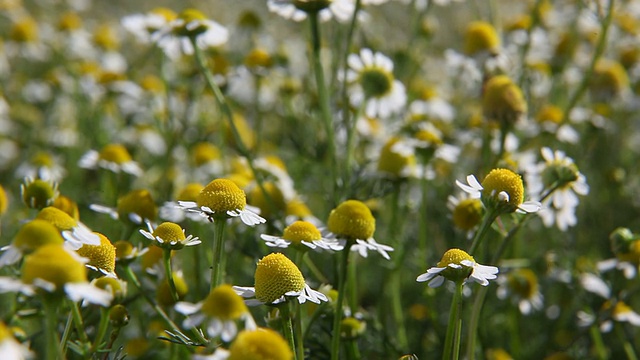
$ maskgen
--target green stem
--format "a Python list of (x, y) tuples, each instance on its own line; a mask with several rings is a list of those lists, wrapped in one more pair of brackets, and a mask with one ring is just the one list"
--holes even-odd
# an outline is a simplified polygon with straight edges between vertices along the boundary
[(345, 344), (347, 354), (347, 358), (351, 360), (357, 360), (361, 358), (361, 357), (358, 346), (357, 345), (357, 341), (354, 339), (349, 339)]
[(456, 360), (459, 358), (461, 330), (462, 321), (460, 315), (462, 304), (462, 299), (463, 281), (456, 282), (456, 288), (454, 293), (454, 297), (452, 301), (444, 348), (442, 360), (448, 360), (452, 359)]
[(71, 313), (67, 316), (67, 320), (59, 346), (62, 352), (62, 353), (66, 353), (67, 343), (69, 336), (71, 332), (71, 327), (73, 322), (73, 318)]
[(109, 317), (110, 309), (106, 308), (101, 308), (101, 313), (100, 322), (98, 327), (98, 331), (95, 338), (90, 350), (90, 354), (94, 354), (98, 350), (107, 331), (109, 323)]
[(493, 223), (499, 214), (498, 210), (492, 209), (488, 209), (484, 216), (481, 224), (479, 228), (476, 232), (470, 248), (468, 252), (471, 256), (476, 251), (480, 243), (487, 233)]
[(604, 344), (604, 342), (598, 326), (599, 325), (595, 324), (590, 327), (589, 331), (599, 360), (603, 360), (607, 359), (607, 350)]
[(589, 65), (585, 72), (581, 82), (578, 86), (578, 88), (573, 94), (563, 112), (563, 116), (561, 124), (563, 124), (569, 121), (569, 117), (571, 112), (586, 91), (588, 87), (594, 72), (596, 64), (604, 52), (607, 41), (607, 34), (613, 17), (615, 0), (610, 0), (608, 4), (607, 13), (605, 18), (602, 23), (602, 30), (598, 39), (598, 41)]
[(348, 240), (342, 252), (342, 262), (339, 266), (338, 273), (338, 297), (334, 311), (333, 328), (333, 336), (331, 346), (331, 360), (338, 360), (340, 351), (340, 328), (342, 319), (343, 311), (342, 309), (345, 296), (346, 280), (347, 271), (348, 267), (350, 250), (352, 243)]
[(78, 334), (78, 336), (83, 343), (89, 343), (89, 340), (86, 334), (85, 329), (84, 323), (81, 315), (79, 307), (77, 302), (71, 302), (70, 303), (71, 315), (73, 318), (74, 325)]
[(46, 348), (46, 359), (49, 360), (63, 359), (64, 358), (60, 344), (57, 331), (58, 299), (54, 299), (51, 297), (45, 295), (43, 299), (43, 306), (45, 314), (45, 320)]
[(283, 320), (282, 323), (283, 333), (288, 342), (290, 347), (293, 352), (295, 360), (299, 360), (300, 358), (297, 349), (293, 328), (289, 301), (285, 301), (282, 305), (278, 307), (280, 309)]
[(400, 223), (400, 204), (401, 184), (396, 181), (395, 188), (392, 194), (391, 212), (391, 217), (389, 225), (389, 237), (394, 245), (396, 252), (396, 256), (394, 260), (394, 267), (389, 275), (386, 288), (390, 289), (390, 299), (391, 311), (395, 325), (396, 335), (396, 339), (398, 343), (398, 347), (404, 351), (408, 350), (408, 341), (406, 332), (404, 315), (401, 298), (401, 283), (402, 277), (401, 273), (404, 255), (404, 250), (403, 243), (398, 239), (402, 236), (403, 227)]
[(314, 275), (318, 280), (320, 282), (325, 284), (330, 283), (328, 279), (316, 265), (310, 257), (310, 256), (306, 255), (303, 259), (304, 262), (309, 269)]
[(625, 334), (621, 324), (616, 322), (615, 327), (616, 334), (620, 340), (623, 344), (623, 348), (628, 359), (629, 360), (638, 360), (637, 354), (635, 352), (634, 347), (629, 341)]
[(211, 275), (211, 289), (213, 289), (222, 283), (224, 270), (223, 263), (224, 236), (223, 236), (226, 223), (226, 219), (222, 218), (220, 219), (215, 219), (214, 224), (213, 258), (212, 260)]
[(336, 150), (332, 116), (331, 114), (329, 101), (323, 69), (320, 56), (321, 41), (320, 30), (317, 12), (312, 12), (308, 14), (311, 33), (313, 70), (315, 77), (321, 114), (327, 138), (328, 146), (328, 154), (330, 162), (330, 171), (329, 178), (333, 179), (333, 182), (331, 199), (335, 201), (336, 191)]
[(165, 270), (165, 276), (167, 280), (169, 285), (172, 298), (175, 302), (179, 301), (178, 293), (176, 287), (173, 276), (172, 272), (171, 261), (171, 249), (163, 249), (163, 259)]
[(296, 324), (294, 329), (295, 333), (295, 337), (297, 340), (297, 353), (301, 360), (305, 358), (304, 345), (303, 330), (302, 313), (301, 308), (302, 310), (302, 305), (296, 302), (294, 304), (296, 310), (295, 319)]

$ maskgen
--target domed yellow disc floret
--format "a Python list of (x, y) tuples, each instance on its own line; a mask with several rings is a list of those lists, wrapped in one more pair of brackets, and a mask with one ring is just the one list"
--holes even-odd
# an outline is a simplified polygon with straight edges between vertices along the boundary
[(59, 195), (56, 182), (47, 181), (40, 179), (31, 180), (27, 179), (24, 184), (21, 185), (22, 197), (25, 204), (31, 208), (37, 209), (41, 209), (52, 204)]
[(220, 151), (216, 146), (207, 142), (202, 142), (195, 144), (191, 151), (193, 161), (196, 166), (200, 166), (208, 163), (215, 160), (219, 160), (221, 156)]
[(38, 25), (37, 21), (30, 17), (24, 17), (16, 22), (12, 27), (10, 31), (9, 38), (17, 42), (28, 43), (37, 41), (39, 37), (38, 31)]
[(61, 210), (71, 216), (74, 220), (79, 221), (79, 211), (77, 203), (69, 197), (63, 195), (59, 195), (53, 203), (52, 206)]
[(183, 229), (177, 224), (170, 222), (164, 222), (156, 227), (153, 233), (153, 237), (158, 237), (167, 242), (177, 241), (180, 242), (186, 239)]
[(437, 265), (439, 267), (446, 267), (450, 264), (463, 265), (460, 263), (464, 260), (468, 260), (474, 262), (476, 260), (470, 255), (464, 251), (459, 249), (454, 248), (447, 250), (440, 261)]
[(132, 161), (132, 159), (127, 149), (123, 145), (119, 144), (108, 144), (100, 151), (99, 156), (100, 159), (117, 164), (123, 164)]
[(250, 68), (270, 68), (273, 64), (273, 60), (271, 56), (265, 49), (259, 48), (253, 48), (247, 55), (244, 60), (245, 65)]
[(499, 52), (500, 44), (500, 40), (494, 27), (490, 23), (479, 21), (469, 23), (467, 30), (466, 29), (464, 48), (466, 54), (473, 55), (483, 52), (487, 52), (491, 54), (496, 54)]
[(56, 244), (61, 245), (64, 241), (58, 229), (50, 223), (46, 221), (38, 219), (35, 219), (22, 226), (16, 235), (13, 241), (13, 245), (23, 253), (27, 253), (33, 251), (42, 246), (49, 244)]
[(590, 86), (590, 91), (597, 101), (606, 101), (618, 95), (628, 88), (629, 84), (629, 78), (625, 69), (620, 63), (608, 60), (600, 60), (595, 66), (592, 80)]
[(133, 213), (138, 215), (144, 219), (153, 220), (156, 218), (158, 209), (149, 191), (142, 189), (134, 190), (119, 198), (117, 205), (117, 211), (120, 219), (125, 221), (129, 220), (129, 214)]
[(157, 7), (159, 8), (155, 8), (150, 12), (153, 14), (162, 16), (167, 22), (169, 22), (176, 19), (177, 18), (177, 14), (172, 10), (168, 8), (162, 7)]
[(176, 196), (176, 200), (183, 201), (196, 201), (198, 195), (204, 187), (204, 185), (197, 183), (189, 183), (180, 190)]
[(536, 120), (541, 123), (549, 123), (558, 124), (562, 121), (563, 113), (562, 109), (557, 106), (553, 105), (546, 105), (540, 110), (536, 116)]
[(537, 293), (538, 289), (538, 281), (537, 277), (533, 271), (529, 269), (519, 269), (510, 273), (508, 277), (508, 283), (513, 292), (523, 298), (530, 299)]
[(327, 224), (330, 231), (338, 236), (347, 238), (353, 240), (358, 239), (365, 240), (371, 238), (375, 231), (375, 220), (369, 208), (363, 203), (357, 200), (347, 200), (331, 211)]
[(459, 202), (455, 207), (452, 214), (454, 224), (459, 228), (466, 231), (470, 230), (474, 227), (480, 222), (482, 215), (482, 203), (477, 199), (464, 199)]
[(284, 228), (283, 239), (290, 241), (297, 244), (303, 241), (311, 242), (312, 241), (319, 240), (323, 237), (320, 232), (315, 225), (307, 221), (297, 221)]
[(93, 285), (101, 289), (111, 292), (114, 298), (120, 298), (120, 299), (124, 297), (126, 293), (126, 282), (117, 279), (112, 277), (105, 276), (98, 278), (93, 281)]
[(499, 75), (493, 77), (486, 83), (482, 100), (482, 107), (483, 113), (486, 118), (504, 123), (512, 123), (518, 120), (527, 110), (527, 103), (520, 88), (506, 75)]
[(7, 211), (8, 205), (8, 199), (6, 193), (6, 192), (2, 186), (0, 184), (0, 215), (5, 213)]
[(286, 215), (290, 215), (294, 216), (298, 218), (304, 218), (312, 216), (312, 212), (308, 207), (302, 200), (298, 199), (293, 199), (286, 203)]
[[(178, 16), (178, 18), (184, 21), (183, 25), (174, 29), (175, 33), (180, 36), (197, 36), (205, 32), (208, 27), (202, 22), (208, 18), (200, 11), (192, 8), (189, 8), (182, 11)], [(187, 26), (185, 25), (196, 22), (197, 26), (193, 26), (193, 24)]]
[(284, 255), (280, 253), (273, 253), (264, 257), (257, 263), (257, 267), (255, 273), (255, 290), (256, 298), (265, 303), (271, 303), (281, 297), (286, 293), (294, 291), (300, 291), (305, 287), (305, 282), (302, 274), (296, 265)]
[(116, 249), (115, 247), (107, 237), (99, 233), (95, 233), (100, 239), (100, 245), (89, 245), (85, 244), (76, 252), (81, 256), (89, 259), (88, 265), (91, 265), (106, 272), (111, 273), (115, 271)]
[(46, 221), (50, 223), (60, 230), (60, 231), (69, 230), (77, 226), (77, 221), (63, 211), (55, 207), (51, 206), (45, 208), (40, 211), (36, 217), (38, 219)]
[(379, 156), (378, 169), (380, 171), (396, 177), (406, 177), (407, 173), (407, 169), (409, 169), (416, 166), (416, 160), (414, 155), (407, 156), (393, 151), (393, 147), (400, 139), (396, 137), (392, 137), (383, 147)]
[(229, 360), (289, 360), (293, 359), (293, 354), (286, 340), (276, 331), (266, 328), (261, 328), (251, 331), (243, 331), (239, 333), (229, 349)]
[(34, 279), (38, 278), (54, 284), (58, 290), (68, 283), (87, 282), (85, 266), (80, 262), (70, 253), (60, 245), (50, 244), (41, 247), (25, 258), (22, 270), (22, 279), (23, 283), (32, 284)]
[(481, 184), (484, 189), (482, 194), (483, 198), (488, 198), (495, 199), (500, 192), (506, 192), (509, 196), (508, 204), (512, 206), (514, 211), (519, 205), (523, 203), (524, 197), (524, 190), (522, 178), (511, 170), (498, 168), (490, 171)]
[(237, 294), (235, 292), (231, 286), (227, 284), (223, 284), (213, 289), (204, 301), (201, 309), (203, 313), (209, 316), (223, 320), (232, 320), (239, 319), (242, 315), (247, 313), (248, 310), (242, 298)]
[(233, 181), (226, 179), (217, 179), (212, 181), (201, 190), (197, 197), (196, 201), (198, 206), (205, 206), (210, 208), (213, 212), (222, 214), (226, 216), (226, 212), (240, 210), (244, 209), (246, 205), (246, 193), (238, 187)]

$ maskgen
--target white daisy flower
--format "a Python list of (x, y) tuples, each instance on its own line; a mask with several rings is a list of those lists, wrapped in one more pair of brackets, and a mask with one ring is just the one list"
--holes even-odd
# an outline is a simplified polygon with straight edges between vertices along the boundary
[(385, 118), (393, 114), (398, 112), (405, 106), (407, 98), (405, 87), (400, 81), (395, 79), (393, 73), (393, 63), (390, 58), (378, 52), (374, 53), (371, 49), (361, 49), (360, 55), (350, 54), (347, 60), (348, 68), (345, 79), (348, 85), (349, 98), (352, 105), (356, 107), (364, 106), (364, 113), (370, 117), (380, 117)]
[(125, 16), (121, 20), (121, 24), (123, 28), (132, 34), (140, 42), (146, 44), (151, 43), (152, 39), (152, 34), (166, 26), (178, 16), (172, 11), (166, 8), (157, 8), (145, 14), (134, 14)]
[[(307, 248), (315, 250), (322, 250), (339, 251), (344, 248), (337, 240), (333, 240), (322, 237), (320, 230), (313, 224), (307, 221), (298, 220), (285, 228), (281, 237), (264, 234), (260, 236), (265, 242), (267, 246), (278, 248), (286, 248), (292, 245), (304, 251)], [(304, 245), (304, 247), (299, 246)]]
[(316, 0), (268, 0), (267, 4), (268, 10), (284, 18), (299, 22), (307, 19), (307, 12), (313, 11), (317, 11), (319, 20), (323, 22), (334, 18), (340, 22), (346, 22), (351, 19), (355, 10), (355, 0), (333, 0), (328, 2)]
[(529, 269), (516, 269), (503, 276), (499, 276), (497, 280), (499, 286), (497, 292), (498, 299), (510, 299), (517, 303), (519, 309), (522, 314), (527, 315), (535, 310), (537, 311), (543, 309), (543, 297), (540, 291), (537, 277), (533, 271)]
[(146, 222), (149, 232), (142, 229), (139, 230), (144, 237), (155, 242), (157, 246), (173, 250), (178, 250), (184, 247), (198, 245), (202, 242), (198, 237), (193, 237), (193, 235), (185, 236), (185, 229), (182, 229), (178, 224), (171, 222), (165, 222), (154, 228), (150, 221)]
[(3, 359), (10, 360), (17, 360), (30, 359), (35, 358), (33, 353), (29, 349), (27, 344), (22, 344), (15, 339), (12, 335), (11, 331), (4, 323), (0, 321), (0, 353), (3, 357)]
[(483, 286), (487, 286), (490, 280), (496, 279), (499, 271), (497, 267), (483, 265), (476, 263), (474, 258), (464, 251), (459, 249), (449, 249), (443, 256), (440, 262), (434, 267), (428, 269), (426, 273), (422, 274), (417, 277), (416, 281), (421, 282), (428, 282), (428, 286), (434, 288), (443, 284), (445, 279), (455, 282), (461, 281), (466, 282), (469, 280), (476, 282)]
[(234, 290), (230, 285), (223, 284), (211, 290), (210, 294), (201, 302), (194, 304), (186, 302), (178, 302), (175, 306), (175, 310), (180, 313), (188, 316), (183, 322), (183, 327), (188, 328), (193, 328), (207, 321), (207, 332), (209, 336), (213, 338), (218, 337), (225, 342), (230, 342), (235, 338), (238, 332), (237, 325), (238, 320), (243, 322), (244, 330), (255, 330), (257, 326), (247, 307), (242, 298)]
[(89, 169), (103, 168), (116, 173), (124, 172), (137, 177), (142, 175), (143, 172), (138, 163), (132, 160), (131, 156), (128, 151), (123, 145), (117, 144), (109, 144), (103, 148), (100, 152), (94, 150), (90, 150), (82, 156), (77, 165), (82, 168)]

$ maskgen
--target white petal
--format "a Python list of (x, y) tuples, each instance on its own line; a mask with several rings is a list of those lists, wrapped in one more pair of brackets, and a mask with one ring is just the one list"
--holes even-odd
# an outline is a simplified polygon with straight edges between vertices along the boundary
[(432, 288), (434, 288), (438, 287), (444, 283), (445, 278), (442, 276), (438, 276), (428, 283), (428, 286)]
[(233, 290), (239, 295), (244, 298), (248, 298), (256, 296), (255, 295), (255, 288), (253, 287), (247, 287), (233, 286)]
[(174, 309), (178, 312), (184, 315), (191, 315), (199, 311), (202, 307), (202, 303), (199, 303), (195, 304), (187, 302), (182, 302), (182, 301), (175, 304)]
[(71, 300), (76, 301), (84, 300), (90, 303), (96, 304), (104, 306), (109, 306), (112, 300), (113, 300), (113, 296), (111, 292), (96, 287), (88, 283), (67, 283), (64, 287), (67, 294)]
[(605, 299), (609, 299), (611, 291), (607, 284), (599, 277), (593, 274), (585, 273), (580, 276), (580, 281), (582, 286), (586, 290), (602, 297)]

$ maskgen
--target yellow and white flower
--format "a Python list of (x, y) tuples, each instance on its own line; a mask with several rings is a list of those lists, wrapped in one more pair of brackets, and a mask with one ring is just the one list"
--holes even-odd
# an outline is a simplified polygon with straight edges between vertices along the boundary
[(455, 282), (462, 281), (466, 282), (469, 280), (478, 283), (483, 286), (487, 286), (490, 280), (496, 279), (499, 269), (494, 266), (489, 266), (478, 264), (473, 257), (464, 251), (459, 249), (449, 249), (443, 256), (437, 266), (428, 269), (426, 273), (422, 274), (417, 277), (416, 281), (421, 282), (428, 282), (428, 286), (434, 288), (443, 284), (445, 279)]

